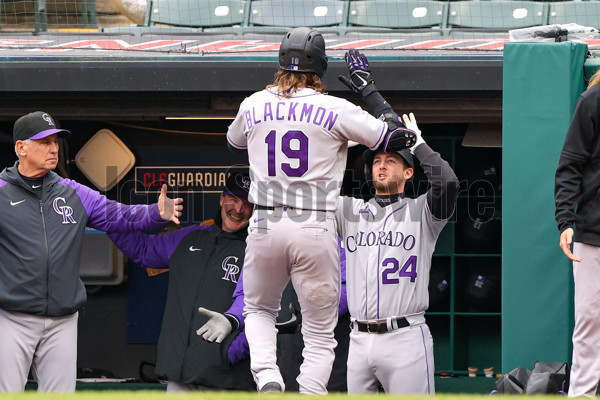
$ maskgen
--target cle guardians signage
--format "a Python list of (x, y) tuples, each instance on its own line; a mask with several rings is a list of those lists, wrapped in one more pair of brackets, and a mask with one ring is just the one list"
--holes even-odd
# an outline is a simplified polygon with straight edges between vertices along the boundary
[(135, 194), (155, 193), (159, 193), (163, 184), (167, 184), (169, 193), (177, 192), (206, 193), (221, 193), (225, 188), (226, 179), (230, 176), (232, 172), (239, 171), (248, 172), (248, 167), (237, 165), (233, 166), (167, 166), (135, 167)]

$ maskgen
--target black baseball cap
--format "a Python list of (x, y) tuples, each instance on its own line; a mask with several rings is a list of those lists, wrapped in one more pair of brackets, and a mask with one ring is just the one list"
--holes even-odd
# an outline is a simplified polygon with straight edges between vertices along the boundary
[(236, 196), (248, 197), (251, 181), (249, 176), (247, 172), (238, 172), (234, 172), (227, 178), (223, 194), (227, 194), (231, 195)]
[(33, 140), (38, 140), (57, 133), (59, 137), (66, 137), (70, 135), (70, 132), (64, 129), (58, 129), (53, 119), (49, 114), (42, 111), (36, 111), (22, 116), (15, 122), (13, 130), (13, 141), (32, 139)]
[[(392, 154), (396, 154), (403, 158), (407, 163), (409, 167), (414, 169), (414, 160), (412, 155), (409, 149), (405, 149), (395, 152), (391, 152)], [(381, 152), (380, 150), (371, 150), (369, 149), (364, 152), (362, 156), (365, 163), (371, 167), (374, 159), (375, 155)]]

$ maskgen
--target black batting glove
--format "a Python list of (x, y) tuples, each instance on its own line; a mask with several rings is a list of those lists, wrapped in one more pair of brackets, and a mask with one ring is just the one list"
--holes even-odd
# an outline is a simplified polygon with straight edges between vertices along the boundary
[(385, 121), (388, 126), (388, 132), (379, 150), (386, 152), (397, 152), (412, 147), (416, 144), (418, 136), (412, 129), (407, 128), (400, 117), (392, 110), (381, 115), (379, 118)]
[(365, 97), (373, 91), (375, 91), (374, 82), (367, 58), (357, 50), (349, 50), (345, 55), (346, 62), (350, 77), (340, 75), (339, 80), (347, 86), (352, 91)]
[(402, 150), (411, 148), (416, 144), (417, 140), (417, 136), (415, 132), (407, 128), (401, 127), (387, 133), (384, 143), (380, 147), (380, 151), (387, 152), (398, 152)]

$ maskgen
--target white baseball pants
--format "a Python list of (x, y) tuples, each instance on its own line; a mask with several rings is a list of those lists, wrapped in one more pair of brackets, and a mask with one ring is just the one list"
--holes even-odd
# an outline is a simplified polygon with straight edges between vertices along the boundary
[(575, 325), (572, 338), (573, 344), (573, 352), (572, 365), (568, 397), (595, 397), (596, 392), (600, 378), (600, 247), (576, 242), (573, 246), (573, 254), (581, 258), (581, 262), (573, 262)]
[(0, 342), (0, 392), (23, 392), (27, 381), (28, 374), (31, 368), (33, 376), (38, 384), (38, 391), (45, 392), (75, 392), (76, 382), (77, 340), (77, 327), (78, 313), (63, 317), (48, 317), (10, 312), (0, 309), (0, 331), (2, 335)]
[(350, 341), (347, 365), (347, 380), (348, 394), (377, 393), (380, 382), (386, 394), (435, 394), (434, 373), (433, 341), (429, 328), (425, 323), (379, 334), (359, 331), (354, 327), (350, 334)]
[(297, 379), (300, 393), (325, 394), (335, 356), (334, 350), (337, 343), (334, 338), (334, 329), (337, 323), (340, 286), (339, 252), (333, 212), (302, 211), (302, 216), (295, 215), (298, 210), (290, 212), (278, 207), (275, 211), (255, 210), (250, 222), (244, 266), (243, 282), (245, 297), (246, 335), (250, 346), (251, 369), (259, 390), (268, 382), (278, 382), (284, 390), (284, 383), (276, 361), (277, 330), (275, 324), (280, 307), (281, 295), (290, 279), (298, 296), (302, 314), (302, 333), (305, 347), (302, 354), (304, 359)]

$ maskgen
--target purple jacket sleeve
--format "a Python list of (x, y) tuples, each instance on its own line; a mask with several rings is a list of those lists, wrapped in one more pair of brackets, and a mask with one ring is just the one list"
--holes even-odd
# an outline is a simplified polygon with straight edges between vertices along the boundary
[(236, 287), (232, 296), (233, 301), (231, 307), (224, 313), (230, 315), (237, 319), (239, 323), (239, 327), (237, 329), (243, 330), (245, 326), (245, 317), (243, 316), (244, 302), (243, 277), (244, 269), (242, 268)]
[[(340, 261), (341, 283), (341, 289), (339, 306), (338, 311), (338, 315), (341, 316), (348, 312), (348, 308), (346, 286), (346, 256), (344, 248), (340, 247)], [(338, 241), (339, 244), (341, 244), (341, 237)]]
[(245, 358), (249, 357), (249, 347), (245, 333), (243, 330), (233, 341), (228, 349), (227, 354), (230, 361), (233, 366)]
[(116, 201), (110, 200), (98, 192), (76, 182), (72, 180), (60, 178), (58, 184), (69, 186), (74, 189), (79, 197), (88, 216), (88, 226), (106, 232), (123, 232), (153, 230), (163, 227), (166, 223), (161, 217), (156, 203), (149, 205), (125, 205)]
[(107, 234), (108, 236), (123, 253), (131, 260), (151, 268), (169, 268), (169, 260), (182, 239), (191, 232), (197, 229), (209, 229), (209, 226), (192, 225), (165, 235), (149, 235), (138, 232), (131, 232), (127, 233), (121, 232)]

